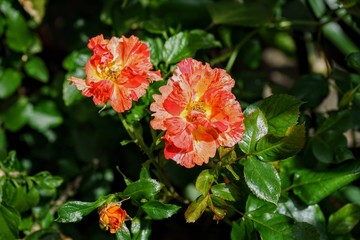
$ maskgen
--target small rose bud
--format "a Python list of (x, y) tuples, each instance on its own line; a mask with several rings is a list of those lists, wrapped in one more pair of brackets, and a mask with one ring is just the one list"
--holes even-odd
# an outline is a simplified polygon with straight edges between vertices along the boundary
[(99, 210), (100, 221), (100, 226), (107, 231), (108, 230), (110, 229), (110, 233), (114, 234), (118, 230), (121, 228), (125, 220), (127, 214), (126, 211), (121, 208), (121, 203), (112, 203)]

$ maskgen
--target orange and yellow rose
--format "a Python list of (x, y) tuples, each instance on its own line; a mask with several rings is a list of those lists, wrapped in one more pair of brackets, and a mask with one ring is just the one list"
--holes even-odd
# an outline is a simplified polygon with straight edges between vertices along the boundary
[(149, 85), (149, 81), (154, 81), (161, 80), (161, 76), (160, 71), (151, 71), (152, 66), (150, 59), (150, 52), (148, 46), (140, 41), (137, 37), (133, 36), (127, 38), (123, 36), (121, 38), (113, 37), (109, 40), (103, 38), (103, 34), (89, 39), (88, 48), (92, 51), (92, 55), (85, 67), (86, 79), (82, 79), (74, 77), (70, 77), (70, 82), (74, 84), (80, 90), (84, 96), (93, 97), (94, 104), (106, 104), (109, 100), (114, 111), (121, 112), (130, 109), (132, 105), (132, 101), (137, 101), (140, 97), (144, 95)]
[(231, 91), (234, 86), (235, 82), (225, 70), (217, 68), (212, 69), (207, 62), (204, 66), (201, 62), (190, 58), (187, 58), (178, 63), (173, 75), (168, 81), (167, 85), (160, 87), (160, 95), (153, 95), (155, 102), (151, 104), (150, 108), (153, 112), (153, 119), (150, 123), (154, 129), (167, 131), (164, 136), (165, 145), (164, 154), (166, 159), (171, 159), (188, 168), (208, 162), (209, 158), (214, 157), (219, 146), (232, 147), (242, 139), (242, 135), (244, 131), (243, 115), (241, 107), (239, 103), (235, 98)]
[(107, 206), (103, 208), (99, 211), (100, 221), (99, 219), (100, 225), (101, 227), (106, 230), (110, 230), (110, 233), (114, 234), (118, 230), (121, 228), (124, 223), (127, 214), (125, 210), (124, 210), (120, 207), (121, 203), (112, 203)]

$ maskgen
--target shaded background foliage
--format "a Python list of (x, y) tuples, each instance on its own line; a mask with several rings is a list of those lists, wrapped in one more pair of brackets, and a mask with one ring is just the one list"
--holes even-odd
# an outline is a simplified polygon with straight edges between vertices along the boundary
[[(10, 174), (10, 178), (27, 187), (26, 193), (14, 193), (14, 199), (22, 199), (14, 207), (22, 206), (20, 238), (39, 228), (50, 234), (52, 229), (74, 239), (115, 239), (98, 228), (98, 217), (96, 210), (77, 224), (60, 224), (53, 221), (58, 204), (71, 199), (94, 201), (105, 194), (121, 191), (126, 187), (123, 178), (116, 168), (129, 178), (135, 181), (146, 158), (135, 144), (120, 145), (129, 137), (111, 108), (99, 112), (90, 99), (81, 98), (80, 93), (69, 87), (66, 79), (71, 75), (84, 77), (83, 68), (90, 54), (86, 47), (88, 39), (101, 33), (108, 37), (133, 34), (152, 46), (152, 61), (161, 71), (169, 73), (175, 64), (186, 56), (209, 62), (212, 66), (226, 69), (236, 81), (234, 93), (245, 110), (248, 105), (275, 93), (288, 93), (302, 101), (300, 121), (306, 124), (307, 140), (303, 150), (295, 158), (279, 163), (278, 169), (283, 169), (282, 189), (292, 188), (292, 183), (312, 175), (312, 171), (334, 172), (334, 183), (324, 177), (320, 183), (333, 187), (349, 172), (341, 172), (338, 167), (345, 166), (354, 171), (354, 182), (344, 180), (343, 188), (330, 190), (328, 194), (311, 196), (320, 185), (314, 186), (315, 190), (295, 188), (296, 201), (283, 203), (282, 214), (290, 210), (300, 218), (310, 212), (313, 218), (325, 218), (317, 222), (320, 238), (356, 239), (360, 237), (359, 226), (360, 191), (358, 182), (360, 98), (360, 62), (359, 52), (360, 26), (360, 2), (355, 0), (333, 1), (270, 0), (244, 1), (182, 1), (159, 0), (155, 1), (130, 1), (108, 0), (75, 1), (45, 0), (22, 1), (0, 0), (0, 7), (0, 149), (1, 159), (5, 159), (0, 172), (22, 174), (21, 180)], [(169, 220), (153, 221), (152, 239), (195, 239), (199, 238), (216, 239), (230, 237), (231, 227), (223, 221), (213, 221), (211, 215), (204, 215), (195, 223), (185, 224), (183, 208)], [(186, 169), (171, 162), (166, 165), (167, 176), (177, 191), (187, 197), (191, 197), (191, 184), (206, 166)], [(331, 230), (342, 217), (332, 215), (339, 209), (349, 203), (351, 219), (348, 225), (351, 229)], [(129, 119), (145, 125), (149, 119), (148, 110), (142, 107), (144, 97), (129, 114)], [(5, 203), (11, 202), (9, 186), (1, 179), (0, 199)], [(243, 233), (244, 239), (256, 239), (253, 233)], [(34, 15), (26, 9), (26, 2), (33, 4)], [(0, 221), (7, 221), (5, 210), (1, 209)], [(145, 141), (150, 141), (148, 130), (144, 128)], [(16, 150), (16, 155), (7, 154), (12, 150)], [(26, 195), (32, 189), (38, 193)], [(45, 187), (44, 180), (53, 184)], [(304, 237), (305, 232), (294, 232)], [(172, 38), (167, 47), (164, 42)], [(28, 204), (24, 199), (34, 199)], [(300, 205), (294, 208), (294, 202)]]

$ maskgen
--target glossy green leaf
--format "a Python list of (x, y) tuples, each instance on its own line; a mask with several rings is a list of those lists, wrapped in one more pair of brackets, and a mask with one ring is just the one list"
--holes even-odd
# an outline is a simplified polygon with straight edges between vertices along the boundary
[(329, 219), (328, 228), (329, 232), (336, 235), (344, 234), (349, 232), (359, 223), (360, 219), (360, 206), (357, 205), (352, 203), (351, 203), (344, 205), (344, 206), (334, 213), (330, 215)]
[(299, 240), (307, 239), (316, 240), (321, 240), (320, 235), (316, 228), (312, 225), (308, 223), (304, 222), (298, 222), (294, 225), (293, 229), (293, 233), (294, 239)]
[(19, 234), (18, 227), (22, 218), (15, 208), (5, 205), (2, 203), (0, 203), (0, 239), (17, 239), (19, 238)]
[(27, 125), (29, 115), (30, 115), (33, 110), (33, 106), (31, 105), (26, 97), (20, 97), (2, 116), (4, 124), (5, 124), (5, 128), (11, 131), (15, 132), (22, 128), (26, 123)]
[(260, 109), (255, 109), (254, 111), (247, 115), (246, 116), (244, 122), (245, 126), (245, 130), (243, 134), (243, 138), (239, 143), (240, 149), (245, 153), (251, 153), (255, 151), (255, 147), (257, 143), (261, 138), (267, 134), (268, 130), (267, 121), (265, 117)]
[(292, 96), (284, 94), (276, 94), (252, 104), (248, 106), (244, 112), (245, 117), (246, 116), (253, 112), (259, 107), (262, 112), (267, 120), (268, 128), (268, 132), (277, 136), (283, 136), (288, 129), (288, 128), (297, 124), (299, 116), (299, 108), (302, 102)]
[(33, 42), (34, 38), (34, 34), (32, 33), (27, 25), (27, 23), (23, 16), (22, 17), (21, 13), (13, 9), (11, 9), (11, 11), (4, 12), (6, 13), (7, 22), (6, 35), (6, 40), (9, 47), (10, 48), (14, 51), (19, 52), (26, 52), (30, 47)]
[(20, 72), (10, 68), (3, 70), (0, 69), (0, 99), (2, 98), (6, 98), (13, 94), (21, 84), (22, 80), (22, 76)]
[(63, 121), (63, 119), (57, 107), (53, 101), (47, 100), (49, 101), (43, 101), (34, 107), (34, 110), (29, 114), (29, 118), (28, 120), (31, 127), (40, 131), (41, 132), (46, 131), (47, 129), (59, 126)]
[(344, 186), (350, 183), (356, 179), (360, 176), (360, 164), (356, 162), (350, 162), (339, 167), (325, 171), (319, 172), (307, 169), (303, 169), (296, 172), (294, 179), (294, 193), (302, 199), (305, 203), (310, 204), (315, 204), (328, 196), (332, 193)]
[(276, 205), (258, 198), (254, 195), (253, 194), (249, 194), (246, 201), (246, 205), (245, 208), (246, 214), (252, 217), (260, 216), (264, 214), (270, 213), (274, 213), (276, 211), (277, 207)]
[(272, 9), (261, 1), (255, 1), (251, 2), (244, 3), (234, 2), (224, 2), (212, 3), (208, 5), (208, 10), (211, 16), (212, 20), (214, 24), (222, 24), (242, 26), (258, 26), (267, 22), (271, 20), (273, 13)]
[(244, 165), (244, 173), (245, 181), (248, 186), (253, 193), (259, 198), (272, 203), (277, 204), (280, 196), (281, 190), (281, 185), (280, 178), (275, 168), (271, 164), (258, 160), (255, 156), (250, 156), (245, 160)]
[(33, 177), (35, 181), (41, 188), (50, 190), (58, 187), (62, 184), (63, 180), (62, 178), (58, 176), (54, 176), (50, 174), (50, 173), (46, 171), (42, 171), (33, 176)]
[(152, 64), (156, 66), (161, 62), (163, 58), (162, 54), (162, 50), (164, 46), (164, 44), (161, 38), (149, 38), (144, 41), (148, 44), (150, 52), (150, 57)]
[(198, 176), (196, 180), (195, 186), (198, 191), (203, 195), (207, 195), (215, 179), (215, 176), (209, 171), (211, 170), (205, 169), (207, 170), (203, 170)]
[(241, 239), (252, 240), (257, 240), (257, 237), (254, 230), (253, 223), (252, 221), (244, 217), (238, 220), (234, 222), (233, 221), (231, 232), (231, 240), (237, 240)]
[(142, 240), (149, 239), (152, 231), (151, 224), (152, 221), (151, 221), (147, 219), (141, 219), (139, 226), (139, 228), (137, 232), (134, 232), (133, 223), (131, 227), (131, 228), (133, 235), (132, 240)]
[(58, 211), (58, 217), (55, 221), (63, 223), (76, 222), (81, 221), (83, 217), (89, 214), (96, 209), (102, 205), (108, 200), (109, 196), (104, 196), (93, 202), (71, 201), (66, 202), (66, 203), (59, 207)]
[(314, 237), (314, 239), (318, 239), (316, 237), (326, 238), (327, 234), (326, 227), (326, 221), (323, 213), (319, 205), (316, 204), (312, 205), (307, 205), (300, 201), (296, 198), (290, 198), (285, 202), (279, 203), (277, 211), (282, 214), (288, 216), (292, 218), (297, 222), (296, 224), (302, 223), (306, 223), (311, 225), (314, 227), (312, 228), (306, 225), (302, 225), (294, 226), (294, 233), (295, 231), (300, 235), (305, 233), (302, 232), (307, 229)]
[(236, 201), (234, 194), (235, 190), (232, 189), (231, 186), (228, 185), (224, 183), (220, 183), (220, 184), (213, 185), (211, 188), (211, 194), (215, 196), (228, 201)]
[(194, 201), (189, 205), (185, 212), (185, 218), (187, 223), (192, 223), (196, 221), (203, 213), (207, 207), (208, 205), (208, 200), (210, 196), (211, 195), (205, 195), (207, 196), (201, 195)]
[[(291, 94), (304, 102), (308, 107), (315, 108), (327, 97), (329, 92), (328, 81), (323, 75), (319, 74), (311, 73), (312, 74), (307, 74), (300, 77), (295, 83), (291, 91)], [(309, 91), (309, 89), (313, 89), (313, 91)]]
[(277, 137), (273, 135), (267, 135), (260, 139), (260, 140), (256, 146), (256, 151), (254, 154), (259, 157), (262, 161), (273, 161), (282, 160), (290, 157), (295, 155), (303, 148), (305, 141), (305, 125), (296, 125), (288, 128), (286, 132), (284, 137)]
[(195, 53), (199, 50), (208, 48), (219, 47), (220, 43), (216, 41), (213, 35), (202, 30), (195, 29), (188, 32), (180, 32), (166, 40), (163, 51), (163, 57), (164, 61), (168, 64), (173, 64), (178, 62), (186, 58), (190, 57), (194, 57)]
[(273, 240), (287, 240), (294, 239), (292, 231), (292, 224), (293, 220), (290, 218), (284, 215), (277, 213), (267, 213), (262, 215), (254, 217), (253, 220), (254, 224), (254, 228), (259, 232), (262, 239)]
[(180, 208), (181, 207), (173, 204), (165, 204), (159, 201), (152, 200), (154, 201), (145, 202), (141, 207), (144, 211), (151, 219), (158, 220), (165, 219), (170, 217), (176, 213)]
[(122, 194), (123, 198), (129, 198), (137, 200), (141, 200), (142, 198), (149, 199), (153, 199), (156, 194), (161, 190), (162, 184), (157, 181), (153, 179), (143, 179), (145, 180), (140, 180), (130, 183), (125, 189)]
[(49, 81), (49, 75), (48, 70), (43, 60), (39, 57), (31, 57), (30, 60), (25, 63), (24, 68), (27, 75), (41, 82), (45, 83)]
[(355, 53), (350, 53), (350, 54), (346, 56), (346, 59), (347, 65), (351, 68), (355, 69), (359, 74), (360, 72), (360, 52), (353, 52)]
[(120, 229), (116, 231), (116, 239), (119, 240), (132, 240), (130, 232), (127, 226), (125, 225), (127, 224), (123, 224), (121, 228)]

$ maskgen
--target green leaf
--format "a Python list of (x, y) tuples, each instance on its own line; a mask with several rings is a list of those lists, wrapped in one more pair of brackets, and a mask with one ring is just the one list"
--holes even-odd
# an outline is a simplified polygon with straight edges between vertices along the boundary
[(45, 101), (41, 101), (39, 104), (35, 106), (33, 111), (29, 115), (29, 124), (32, 128), (41, 131), (39, 132), (43, 132), (50, 128), (52, 128), (60, 125), (63, 121), (63, 119), (54, 102), (49, 100)]
[(329, 220), (328, 227), (328, 231), (333, 234), (339, 235), (343, 234), (348, 233), (359, 223), (360, 219), (360, 206), (357, 205), (352, 203), (350, 203), (345, 205), (336, 212), (330, 215)]
[[(310, 73), (312, 74), (307, 74), (300, 77), (295, 83), (291, 91), (291, 95), (292, 95), (305, 102), (308, 107), (314, 108), (318, 106), (324, 99), (328, 95), (329, 91), (328, 82), (324, 76), (320, 74)], [(309, 91), (309, 89), (313, 89), (313, 91)]]
[(140, 200), (144, 198), (150, 200), (148, 199), (153, 199), (156, 194), (160, 192), (162, 185), (157, 181), (153, 179), (143, 179), (145, 180), (140, 180), (130, 183), (125, 189), (122, 194), (123, 198), (130, 198), (136, 200)]
[(133, 235), (132, 240), (146, 240), (150, 238), (151, 232), (152, 231), (151, 224), (152, 221), (145, 219), (141, 219), (141, 220), (140, 224), (135, 224), (140, 226), (137, 232), (134, 232), (133, 223), (132, 226), (132, 231)]
[(252, 240), (257, 240), (257, 238), (254, 230), (253, 223), (252, 221), (247, 219), (248, 218), (242, 217), (244, 218), (241, 218), (232, 224), (231, 235), (231, 240), (237, 240), (241, 239)]
[[(326, 223), (324, 215), (321, 209), (318, 204), (310, 205), (306, 205), (297, 198), (290, 198), (285, 202), (279, 203), (277, 211), (282, 214), (288, 216), (292, 218), (297, 222), (296, 224), (302, 223), (306, 223), (311, 225), (316, 229), (313, 229), (306, 225), (302, 225), (296, 226), (295, 224), (293, 231), (299, 234), (303, 234), (303, 232), (308, 228), (310, 234), (316, 236), (320, 235), (321, 239), (326, 238), (327, 234), (326, 227), (325, 228)], [(314, 239), (318, 239), (315, 236)], [(300, 237), (295, 239), (301, 239)]]
[(271, 164), (263, 162), (259, 160), (254, 156), (250, 156), (245, 160), (244, 165), (244, 173), (245, 181), (248, 186), (253, 193), (259, 198), (272, 203), (277, 204), (280, 196), (281, 190), (281, 185), (280, 178), (275, 168)]
[(195, 186), (198, 191), (203, 195), (207, 195), (215, 179), (215, 176), (209, 171), (211, 170), (205, 169), (207, 170), (203, 170), (198, 176), (196, 180)]
[(253, 194), (249, 194), (246, 201), (246, 207), (245, 205), (246, 214), (249, 216), (254, 217), (263, 215), (269, 213), (273, 213), (276, 211), (277, 207), (277, 206), (273, 204), (258, 198), (254, 195)]
[(254, 1), (252, 2), (241, 3), (235, 2), (224, 2), (212, 3), (208, 4), (208, 10), (211, 16), (212, 20), (214, 24), (222, 24), (242, 26), (258, 26), (267, 22), (271, 20), (273, 15), (272, 9), (268, 6), (260, 1)]
[(0, 203), (0, 239), (17, 239), (19, 238), (19, 234), (18, 227), (22, 218), (15, 208), (5, 205), (2, 203)]
[(0, 70), (0, 99), (2, 98), (6, 98), (13, 94), (21, 84), (22, 80), (22, 76), (20, 72), (10, 68), (4, 70)]
[(302, 102), (292, 96), (284, 94), (276, 94), (269, 97), (248, 106), (244, 112), (245, 117), (246, 116), (253, 112), (259, 107), (262, 112), (267, 120), (268, 128), (268, 132), (277, 136), (283, 136), (288, 129), (290, 127), (297, 124), (298, 119), (299, 115), (299, 108)]
[(261, 239), (274, 240), (286, 240), (295, 239), (293, 238), (292, 229), (292, 219), (284, 215), (277, 213), (267, 213), (260, 216), (257, 216), (253, 218), (254, 226), (255, 229), (260, 233)]
[(349, 36), (344, 32), (342, 27), (336, 22), (332, 21), (322, 26), (322, 31), (325, 37), (333, 44), (345, 55), (351, 54), (351, 53), (360, 51), (359, 50), (357, 46)]
[(360, 72), (360, 52), (353, 52), (355, 53), (350, 53), (350, 54), (346, 56), (346, 59), (347, 65), (351, 68), (355, 69), (359, 74)]
[[(87, 49), (84, 49), (80, 50), (74, 51), (67, 56), (64, 60), (62, 65), (66, 70), (71, 71), (75, 70), (79, 68), (84, 68), (86, 64), (90, 57), (90, 51)], [(84, 70), (81, 71), (84, 73)], [(78, 76), (76, 77), (80, 77), (82, 76)]]
[(220, 184), (213, 185), (211, 188), (211, 194), (215, 196), (228, 201), (236, 201), (235, 197), (233, 195), (234, 190), (228, 185), (224, 183), (220, 183)]
[[(342, 133), (337, 132), (337, 131), (330, 130), (317, 135), (315, 135), (312, 139), (312, 151), (314, 155), (320, 162), (327, 163), (335, 163), (336, 161), (336, 156), (344, 150), (347, 149), (347, 141), (345, 137)], [(348, 159), (343, 159), (346, 160)]]
[(6, 19), (7, 17), (6, 39), (8, 45), (11, 50), (18, 52), (26, 52), (33, 42), (34, 38), (34, 34), (32, 33), (27, 25), (27, 23), (23, 16), (22, 17), (21, 13), (13, 9), (9, 10), (11, 11), (5, 11)]
[(220, 46), (220, 42), (216, 41), (213, 35), (202, 30), (197, 29), (187, 32), (180, 32), (166, 40), (163, 51), (163, 58), (166, 64), (170, 65), (178, 62), (184, 59), (189, 57), (193, 57), (198, 50), (203, 49), (216, 47)]
[(226, 202), (222, 199), (217, 197), (214, 195), (210, 195), (210, 197), (208, 200), (208, 206), (209, 208), (213, 213), (214, 214), (213, 219), (214, 220), (218, 221), (223, 219), (226, 215), (228, 206)]
[(211, 195), (205, 195), (207, 196), (201, 195), (194, 201), (189, 205), (185, 212), (185, 218), (187, 223), (192, 223), (196, 221), (203, 213), (207, 207), (208, 205), (208, 200), (210, 196)]
[(288, 158), (297, 154), (303, 147), (305, 143), (305, 125), (296, 125), (288, 128), (286, 132), (284, 137), (277, 137), (273, 135), (269, 134), (260, 139), (260, 140), (256, 146), (256, 151), (254, 154), (259, 157), (262, 161), (273, 161), (282, 160)]
[(261, 138), (267, 134), (268, 130), (267, 121), (264, 115), (261, 110), (257, 108), (252, 112), (249, 114), (245, 116), (244, 125), (245, 123), (245, 130), (243, 134), (243, 139), (239, 142), (239, 146), (241, 150), (245, 153), (251, 153), (255, 151), (255, 147), (257, 143)]
[(57, 212), (58, 212), (58, 217), (55, 221), (63, 223), (76, 222), (81, 221), (83, 217), (89, 214), (96, 209), (105, 203), (109, 198), (109, 196), (112, 197), (112, 195), (108, 195), (100, 198), (97, 201), (93, 202), (71, 201), (67, 202), (61, 206), (59, 208)]
[(33, 109), (33, 106), (31, 105), (26, 97), (21, 97), (11, 106), (10, 106), (8, 110), (3, 114), (2, 119), (5, 125), (5, 128), (13, 132), (15, 132), (22, 128), (28, 121), (28, 117), (31, 113)]
[(298, 222), (294, 225), (293, 229), (293, 233), (294, 239), (299, 240), (307, 239), (316, 240), (321, 240), (320, 235), (316, 228), (312, 225), (308, 223), (304, 222)]
[(335, 113), (329, 116), (321, 125), (316, 132), (316, 134), (320, 134), (326, 131), (331, 130), (335, 130), (339, 132), (344, 132), (352, 127), (352, 117), (350, 111), (346, 110), (342, 110), (344, 111), (338, 111)]
[(56, 176), (52, 176), (49, 172), (45, 171), (42, 171), (33, 176), (33, 177), (35, 181), (41, 188), (50, 190), (58, 187), (62, 184), (63, 180), (61, 177)]
[(82, 97), (81, 91), (78, 90), (75, 85), (71, 84), (70, 84), (69, 80), (65, 79), (63, 83), (63, 90), (62, 92), (63, 100), (65, 104), (65, 106), (69, 106), (75, 102), (81, 99)]
[(120, 229), (116, 231), (116, 239), (119, 240), (132, 240), (131, 237), (130, 231), (129, 230), (125, 223), (124, 223)]
[(356, 162), (350, 162), (339, 167), (325, 171), (321, 172), (317, 172), (312, 170), (307, 169), (303, 169), (296, 172), (294, 178), (294, 193), (302, 199), (305, 203), (310, 204), (315, 204), (328, 196), (332, 193), (355, 180), (360, 176), (360, 164)]
[(145, 203), (141, 207), (144, 211), (151, 219), (158, 220), (165, 219), (170, 217), (176, 213), (181, 207), (173, 204), (165, 204), (158, 201), (153, 200)]
[(160, 63), (163, 58), (162, 53), (164, 45), (164, 44), (161, 38), (147, 38), (145, 41), (149, 47), (150, 53), (150, 58), (153, 65), (156, 66)]
[(30, 60), (25, 63), (24, 68), (27, 75), (41, 82), (46, 83), (49, 81), (49, 75), (48, 70), (44, 62), (41, 58), (34, 56), (30, 58)]

